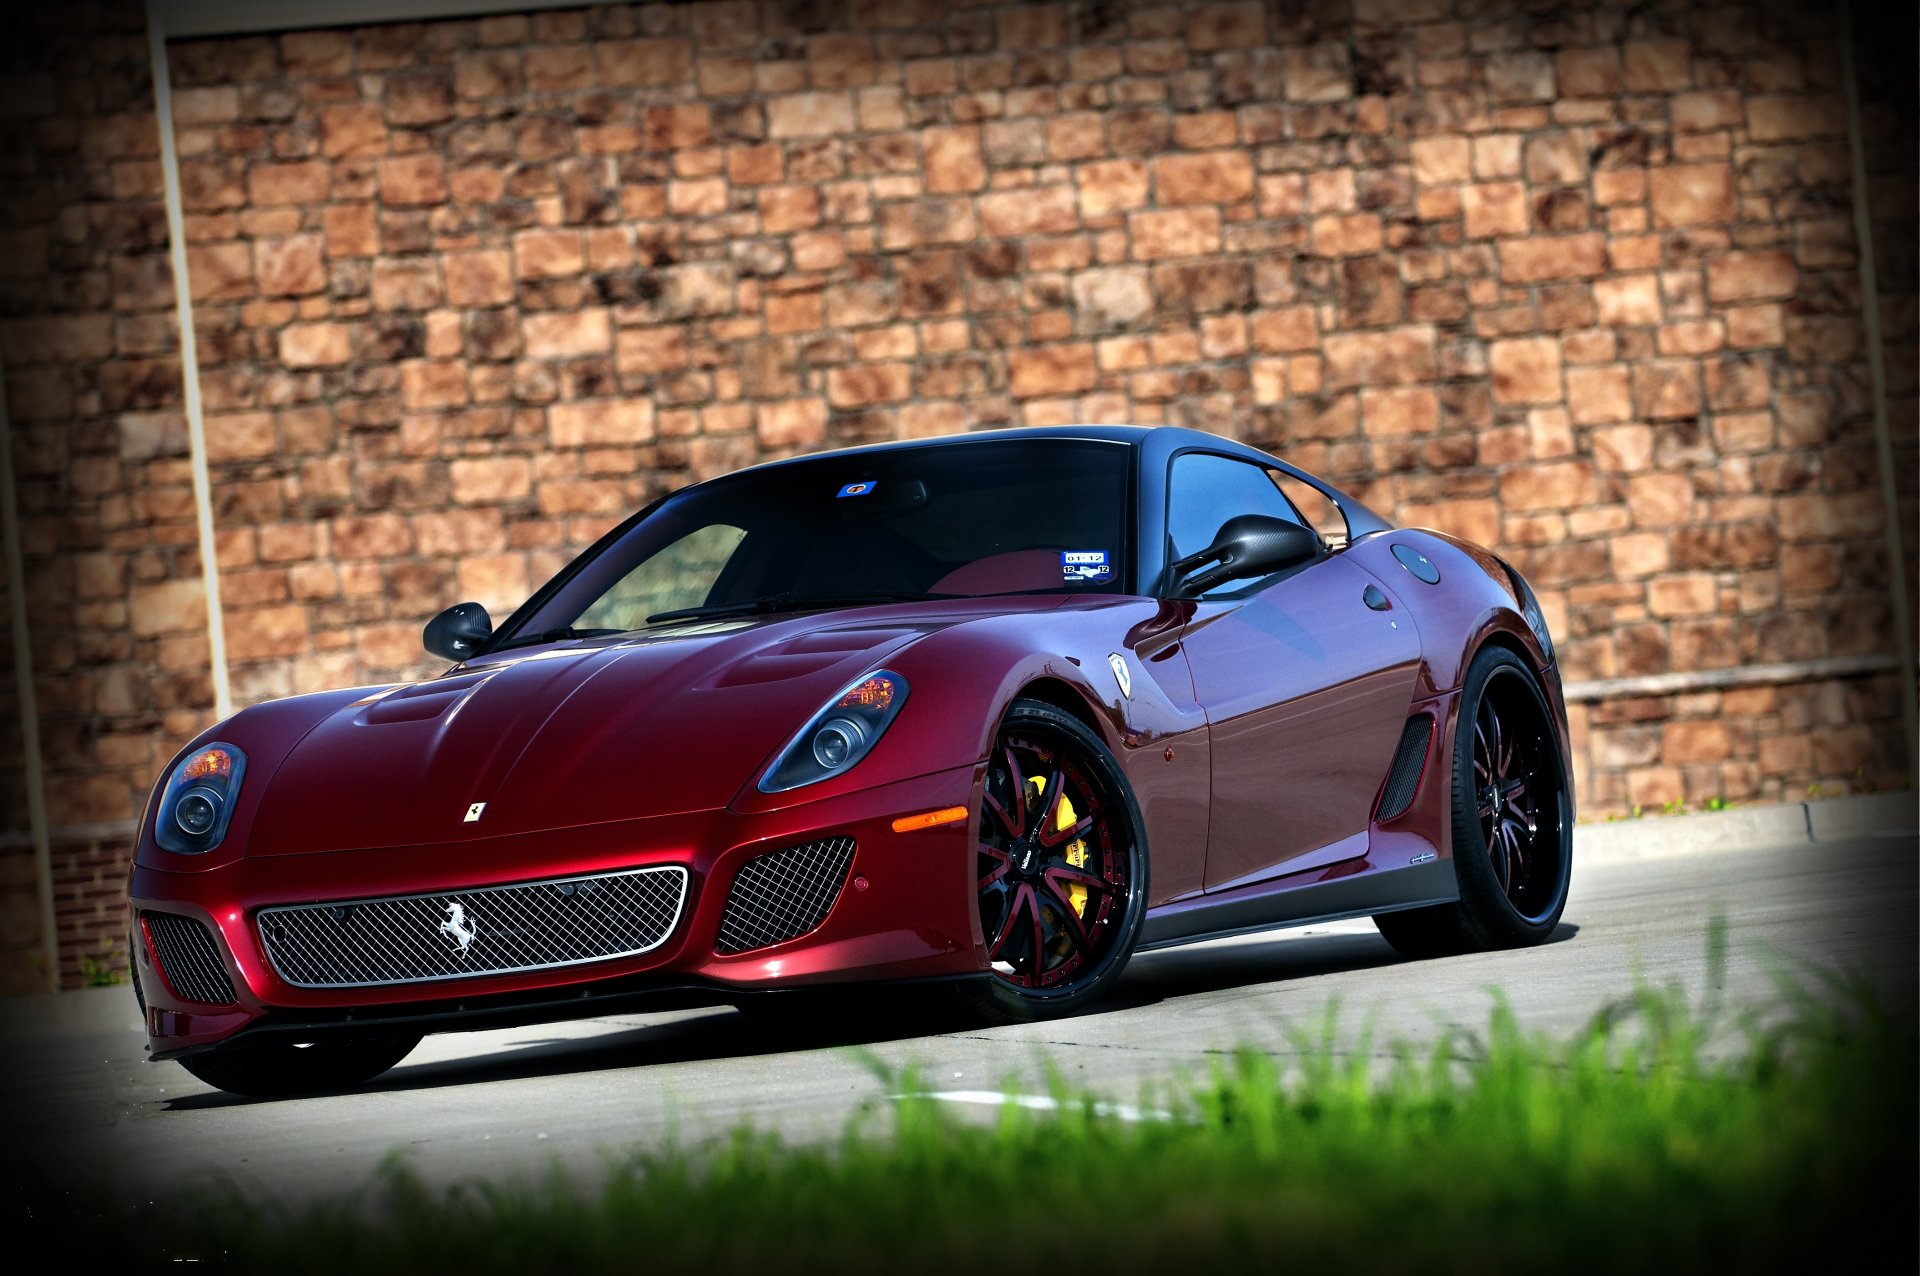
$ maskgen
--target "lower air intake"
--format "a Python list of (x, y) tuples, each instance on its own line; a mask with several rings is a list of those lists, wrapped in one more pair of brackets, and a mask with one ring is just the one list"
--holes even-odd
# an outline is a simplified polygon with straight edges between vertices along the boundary
[(716, 953), (730, 955), (766, 947), (809, 933), (821, 924), (844, 886), (855, 848), (854, 838), (842, 836), (762, 855), (747, 862), (734, 878), (721, 924)]
[(164, 912), (144, 911), (141, 916), (168, 987), (183, 1000), (212, 1005), (232, 1005), (235, 1001), (235, 992), (215, 941), (205, 925), (196, 919)]
[(1407, 720), (1381, 796), (1375, 821), (1382, 822), (1397, 818), (1409, 808), (1417, 791), (1433, 729), (1433, 721), (1429, 716), (1421, 714)]

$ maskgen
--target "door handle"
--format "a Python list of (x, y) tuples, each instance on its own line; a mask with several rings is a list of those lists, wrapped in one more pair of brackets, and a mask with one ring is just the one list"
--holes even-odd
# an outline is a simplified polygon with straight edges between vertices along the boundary
[(1386, 611), (1391, 609), (1392, 605), (1386, 594), (1376, 585), (1368, 584), (1363, 592), (1363, 599), (1368, 607), (1376, 611)]

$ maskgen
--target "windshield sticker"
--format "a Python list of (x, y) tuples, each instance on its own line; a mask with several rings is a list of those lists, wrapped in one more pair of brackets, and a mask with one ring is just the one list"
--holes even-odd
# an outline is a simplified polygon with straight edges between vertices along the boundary
[(877, 485), (875, 481), (861, 481), (847, 484), (840, 488), (837, 494), (837, 498), (842, 498), (864, 496), (871, 494)]
[(1113, 574), (1107, 550), (1094, 551), (1062, 551), (1061, 558), (1063, 581), (1070, 583), (1095, 583), (1109, 581)]

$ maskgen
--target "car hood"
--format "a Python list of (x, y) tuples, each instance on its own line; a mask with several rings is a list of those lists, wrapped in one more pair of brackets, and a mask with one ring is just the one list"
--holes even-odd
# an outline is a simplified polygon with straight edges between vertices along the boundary
[(992, 604), (930, 603), (821, 615), (690, 624), (620, 639), (546, 645), (469, 661), (434, 679), (383, 690), (327, 713), (301, 738), (270, 778), (250, 827), (248, 855), (278, 855), (452, 842), (723, 807), (834, 692), (928, 633), (987, 614), (1057, 606), (1060, 598), (1001, 598)]

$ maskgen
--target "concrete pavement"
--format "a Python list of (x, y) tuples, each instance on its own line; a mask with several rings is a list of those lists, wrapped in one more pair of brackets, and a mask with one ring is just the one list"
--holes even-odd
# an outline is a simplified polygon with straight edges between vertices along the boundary
[(608, 1151), (721, 1132), (745, 1120), (798, 1139), (831, 1134), (888, 1090), (876, 1069), (915, 1065), (932, 1089), (992, 1091), (1012, 1077), (1034, 1083), (1050, 1061), (1073, 1083), (1131, 1102), (1145, 1083), (1198, 1071), (1242, 1043), (1286, 1053), (1289, 1028), (1312, 1027), (1336, 997), (1348, 1028), (1373, 1019), (1377, 1039), (1430, 1040), (1447, 1026), (1484, 1027), (1492, 987), (1502, 988), (1527, 1026), (1569, 1031), (1630, 985), (1635, 972), (1703, 990), (1708, 918), (1726, 916), (1733, 946), (1723, 994), (1741, 1002), (1773, 999), (1772, 970), (1802, 960), (1869, 971), (1895, 1007), (1912, 1008), (1916, 990), (1916, 842), (1911, 832), (1633, 862), (1609, 855), (1577, 863), (1571, 901), (1556, 940), (1538, 949), (1415, 963), (1399, 960), (1365, 920), (1229, 940), (1138, 957), (1105, 1010), (1063, 1022), (922, 1035), (884, 1011), (802, 1029), (727, 1009), (629, 1016), (430, 1038), (403, 1064), (361, 1092), (282, 1101), (246, 1101), (208, 1090), (175, 1065), (145, 1063), (134, 1000), (126, 987), (19, 1000), (0, 1007), (10, 1040), (0, 1082), (25, 1131), (17, 1150), (63, 1183), (89, 1182), (130, 1203), (218, 1180), (289, 1199), (364, 1184), (383, 1157), (400, 1148), (431, 1182), (534, 1173), (553, 1161), (590, 1171)]

